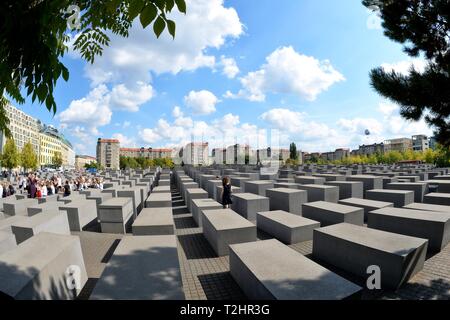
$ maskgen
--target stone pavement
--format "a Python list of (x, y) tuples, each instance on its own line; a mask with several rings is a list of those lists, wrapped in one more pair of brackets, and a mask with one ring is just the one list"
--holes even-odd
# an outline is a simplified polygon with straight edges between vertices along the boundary
[[(172, 202), (175, 225), (175, 231), (178, 241), (178, 251), (183, 288), (187, 300), (246, 300), (245, 296), (229, 273), (229, 262), (228, 257), (217, 257), (204, 236), (193, 220), (177, 190), (172, 189)], [(380, 290), (376, 291), (364, 290), (361, 299), (396, 299), (400, 300), (437, 299), (450, 299), (450, 244), (444, 250), (433, 256), (428, 257), (423, 270), (414, 277), (405, 285), (395, 292)], [(121, 236), (117, 235), (97, 233), (95, 227), (91, 230), (75, 233), (80, 236), (83, 253), (89, 279), (78, 299), (87, 299), (92, 291), (106, 264), (120, 241)], [(291, 248), (311, 259), (312, 241), (290, 245)], [(322, 262), (315, 261), (353, 282), (365, 287), (365, 280), (357, 278)], [(261, 240), (272, 238), (259, 230), (257, 239)]]

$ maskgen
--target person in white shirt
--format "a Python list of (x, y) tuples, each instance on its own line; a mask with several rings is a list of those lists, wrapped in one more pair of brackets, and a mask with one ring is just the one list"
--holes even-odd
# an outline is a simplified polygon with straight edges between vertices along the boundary
[(0, 198), (4, 197), (3, 196), (3, 185), (4, 184), (0, 183)]
[(47, 197), (48, 193), (48, 191), (46, 185), (43, 183), (41, 183), (41, 194), (43, 198)]

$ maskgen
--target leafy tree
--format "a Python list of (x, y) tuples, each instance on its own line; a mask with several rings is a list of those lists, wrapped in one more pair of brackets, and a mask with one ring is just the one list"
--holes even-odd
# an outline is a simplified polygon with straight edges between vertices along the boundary
[(293, 141), (290, 145), (290, 149), (289, 147), (290, 153), (290, 159), (297, 160), (298, 158), (297, 148), (295, 143)]
[(61, 167), (63, 163), (63, 159), (62, 158), (61, 152), (54, 152), (54, 154), (52, 160), (52, 164), (56, 166), (57, 167)]
[(28, 1), (8, 0), (1, 0), (0, 5), (0, 129), (9, 136), (10, 132), (7, 126), (9, 122), (3, 109), (7, 102), (3, 96), (4, 92), (21, 105), (25, 100), (22, 90), (26, 89), (26, 95), (31, 96), (33, 103), (36, 99), (41, 103), (45, 103), (46, 108), (50, 111), (56, 112), (57, 108), (53, 94), (53, 90), (60, 76), (67, 82), (69, 75), (69, 71), (61, 61), (68, 48), (68, 44), (71, 34), (76, 31), (78, 35), (74, 42), (74, 49), (80, 52), (82, 57), (92, 64), (96, 56), (102, 54), (104, 47), (109, 45), (110, 41), (109, 35), (114, 34), (124, 37), (128, 36), (133, 20), (138, 17), (141, 25), (145, 28), (153, 23), (153, 31), (158, 38), (166, 27), (170, 35), (174, 38), (176, 29), (175, 23), (166, 16), (176, 7), (179, 12), (186, 13), (186, 5), (185, 0), (58, 0), (47, 1), (33, 0)]
[(450, 165), (450, 148), (448, 147), (443, 146), (439, 144), (438, 144), (436, 149), (435, 162), (436, 166), (441, 167), (449, 167)]
[(436, 128), (435, 135), (438, 142), (445, 146), (450, 146), (450, 45), (449, 37), (450, 31), (450, 2), (446, 0), (404, 0), (400, 1), (384, 0), (362, 0), (363, 4), (367, 7), (378, 11), (383, 21), (382, 25), (385, 30), (385, 35), (394, 41), (404, 45), (404, 50), (410, 57), (418, 57), (422, 55), (427, 60), (427, 65), (423, 73), (411, 68), (408, 74), (404, 75), (394, 71), (386, 71), (380, 67), (372, 70), (370, 74), (371, 84), (376, 91), (383, 96), (401, 105), (401, 114), (405, 119), (417, 121), (425, 115), (426, 122)]
[(101, 166), (102, 165), (94, 161), (90, 163), (86, 163), (84, 166), (84, 168), (89, 169), (94, 169), (101, 170), (105, 169)]
[(31, 142), (27, 142), (22, 149), (22, 150), (20, 154), (20, 163), (22, 167), (23, 167), (25, 171), (28, 169), (36, 169), (38, 166), (38, 159), (37, 155), (34, 150), (32, 145)]
[(20, 162), (20, 155), (13, 138), (8, 138), (3, 149), (3, 152), (1, 156), (2, 162), (2, 166), (10, 170), (19, 166)]
[(432, 149), (428, 149), (424, 152), (423, 157), (423, 159), (426, 163), (433, 164), (435, 163), (436, 153)]

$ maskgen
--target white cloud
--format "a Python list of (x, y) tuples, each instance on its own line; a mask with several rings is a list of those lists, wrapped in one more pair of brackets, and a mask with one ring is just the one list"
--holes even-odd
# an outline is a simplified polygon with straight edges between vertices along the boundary
[(112, 135), (112, 139), (116, 139), (120, 141), (121, 148), (122, 147), (126, 147), (133, 148), (137, 146), (135, 139), (131, 137), (128, 137), (120, 133), (116, 133)]
[(114, 110), (122, 110), (126, 111), (135, 112), (139, 111), (139, 106), (149, 101), (154, 95), (154, 91), (152, 86), (139, 81), (136, 84), (134, 88), (127, 88), (124, 84), (120, 84), (113, 87), (110, 94), (111, 96), (111, 108)]
[(141, 137), (142, 141), (148, 144), (152, 144), (160, 140), (161, 138), (161, 137), (157, 132), (156, 134), (156, 130), (147, 128), (139, 131), (139, 136)]
[(81, 124), (91, 128), (96, 128), (110, 123), (111, 119), (112, 113), (109, 107), (110, 99), (109, 91), (105, 85), (100, 85), (89, 92), (87, 96), (81, 99), (72, 101), (67, 109), (61, 112), (58, 116), (59, 120), (64, 124)]
[(124, 121), (123, 125), (121, 126), (124, 128), (128, 128), (131, 124), (131, 122), (129, 121)]
[(187, 106), (191, 108), (195, 114), (202, 115), (206, 115), (212, 113), (216, 111), (215, 105), (219, 102), (218, 98), (211, 92), (206, 90), (202, 90), (200, 91), (190, 91), (188, 95), (184, 97), (185, 102)]
[(235, 59), (231, 58), (226, 58), (225, 56), (221, 56), (221, 61), (220, 65), (222, 66), (222, 73), (231, 79), (235, 77), (239, 72), (240, 71), (236, 63)]
[(179, 106), (175, 106), (172, 112), (173, 117), (177, 118), (183, 116), (183, 112), (182, 112), (180, 107)]
[(425, 69), (427, 64), (426, 60), (425, 60), (421, 58), (417, 58), (413, 59), (410, 59), (393, 63), (384, 63), (380, 66), (387, 72), (395, 71), (396, 72), (404, 75), (408, 75), (410, 70), (411, 70), (411, 67), (415, 67), (413, 68), (420, 73), (423, 73)]
[(215, 57), (206, 53), (208, 48), (218, 49), (224, 45), (227, 39), (238, 38), (243, 32), (243, 26), (235, 9), (224, 7), (224, 0), (187, 0), (188, 14), (184, 15), (175, 10), (168, 17), (176, 22), (176, 36), (174, 40), (165, 30), (159, 39), (155, 37), (151, 27), (143, 29), (138, 19), (135, 20), (130, 31), (129, 37), (125, 38), (110, 34), (111, 42), (109, 47), (105, 49), (103, 55), (97, 59), (95, 64), (86, 66), (86, 75), (96, 82), (116, 80), (128, 82), (124, 79), (132, 79), (147, 82), (151, 79), (149, 71), (159, 74), (168, 72), (176, 74), (182, 71), (190, 71), (203, 67), (214, 68), (216, 61)]
[(297, 53), (291, 46), (278, 48), (266, 58), (266, 63), (259, 70), (249, 73), (240, 79), (243, 88), (235, 95), (227, 92), (226, 96), (231, 97), (244, 97), (252, 101), (264, 101), (267, 93), (295, 94), (309, 101), (314, 101), (319, 94), (329, 89), (333, 84), (345, 80), (344, 76), (335, 69), (328, 60), (320, 61), (316, 58)]

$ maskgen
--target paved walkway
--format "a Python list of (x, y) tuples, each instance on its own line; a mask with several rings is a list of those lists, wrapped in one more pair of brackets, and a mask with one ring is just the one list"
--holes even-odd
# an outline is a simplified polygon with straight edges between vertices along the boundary
[[(217, 257), (212, 248), (196, 224), (177, 190), (172, 189), (172, 202), (178, 247), (178, 251), (183, 288), (187, 300), (220, 300), (224, 299), (245, 300), (245, 296), (229, 273), (229, 262), (228, 257)], [(365, 300), (370, 299), (450, 299), (450, 244), (438, 254), (429, 257), (425, 263), (425, 268), (399, 290), (395, 292), (382, 290), (376, 291), (364, 290), (361, 298)], [(95, 229), (76, 233), (80, 238), (89, 280), (78, 299), (87, 299), (104, 269), (107, 262), (120, 241), (121, 235), (104, 234), (100, 233)], [(314, 260), (311, 255), (312, 249), (312, 241), (308, 241), (289, 246), (294, 250)], [(364, 287), (365, 281), (319, 261), (315, 261), (347, 279)], [(270, 239), (270, 236), (258, 230), (258, 240)]]

